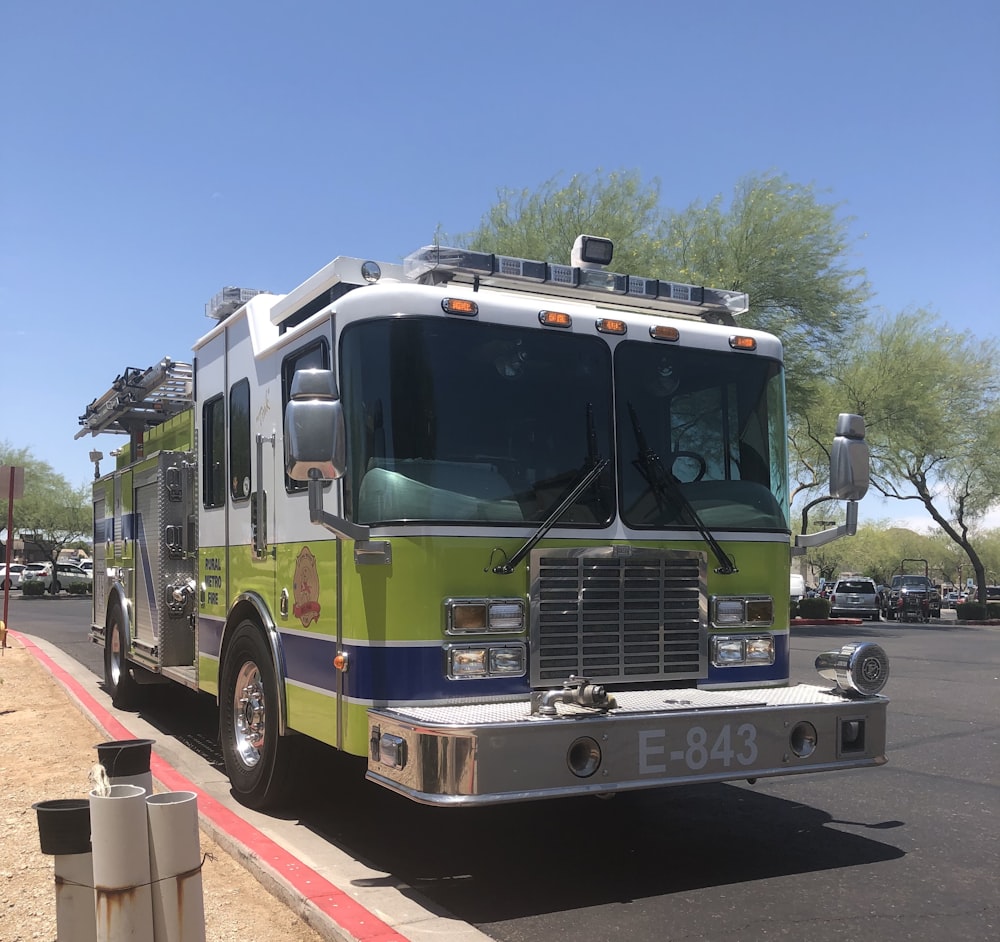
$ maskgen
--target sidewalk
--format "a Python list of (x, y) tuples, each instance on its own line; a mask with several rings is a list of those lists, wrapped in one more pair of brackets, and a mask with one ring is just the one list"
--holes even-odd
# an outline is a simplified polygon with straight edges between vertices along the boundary
[[(232, 880), (243, 878), (249, 884), (236, 901), (211, 893), (208, 863), (205, 875), (206, 927), (210, 926), (210, 909), (236, 910), (242, 920), (255, 897), (267, 913), (280, 908), (260, 890), (259, 884), (302, 921), (293, 935), (287, 913), (281, 929), (254, 924), (251, 934), (239, 927), (236, 935), (209, 932), (210, 939), (334, 940), (338, 942), (416, 942), (431, 938), (453, 942), (483, 942), (488, 938), (467, 924), (428, 911), (405, 893), (408, 887), (396, 885), (391, 875), (370, 869), (292, 820), (271, 818), (242, 807), (230, 796), (228, 780), (207, 762), (145, 723), (139, 716), (115, 710), (93, 674), (69, 656), (43, 640), (11, 630), (0, 666), (0, 774), (5, 786), (4, 814), (20, 816), (14, 829), (5, 821), (4, 858), (17, 854), (8, 837), (24, 834), (25, 815), (30, 816), (31, 847), (23, 848), (43, 861), (31, 898), (36, 901), (51, 896), (52, 927), (48, 933), (35, 926), (22, 935), (11, 935), (21, 903), (6, 891), (0, 894), (11, 902), (0, 904), (0, 942), (54, 937), (54, 901), (51, 860), (40, 855), (31, 802), (85, 795), (87, 770), (96, 762), (95, 742), (137, 738), (155, 738), (151, 767), (157, 790), (196, 792), (203, 835), (239, 864), (223, 884), (225, 896), (233, 897)], [(38, 781), (39, 792), (21, 797), (27, 807), (12, 807), (9, 776), (24, 763), (16, 742), (39, 737), (42, 727), (60, 731), (58, 754), (42, 757), (49, 769), (62, 767), (70, 774), (72, 793), (50, 794), (53, 783)], [(59, 685), (43, 698), (41, 684), (23, 683), (29, 673), (45, 681), (45, 672)], [(96, 736), (79, 731), (84, 716), (98, 729)], [(0, 887), (14, 879), (5, 880), (7, 864), (0, 862)], [(36, 715), (39, 702), (47, 703), (45, 717)]]

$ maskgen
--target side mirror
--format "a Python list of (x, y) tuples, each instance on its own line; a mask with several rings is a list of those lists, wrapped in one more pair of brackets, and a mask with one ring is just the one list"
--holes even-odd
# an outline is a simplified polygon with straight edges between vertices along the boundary
[(344, 474), (346, 467), (346, 437), (342, 409), (332, 371), (316, 369), (297, 370), (292, 381), (290, 400), (285, 408), (284, 423), (285, 463), (289, 477), (298, 481), (337, 479)]
[(865, 438), (865, 421), (860, 415), (841, 413), (838, 418), (830, 461), (830, 494), (833, 498), (851, 501), (861, 500), (867, 492), (869, 486), (870, 464), (869, 448)]

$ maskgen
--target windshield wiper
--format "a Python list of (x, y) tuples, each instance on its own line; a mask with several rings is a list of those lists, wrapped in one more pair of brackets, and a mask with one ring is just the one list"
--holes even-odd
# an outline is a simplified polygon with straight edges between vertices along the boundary
[(642, 431), (632, 404), (628, 402), (628, 409), (638, 448), (638, 457), (633, 463), (654, 494), (661, 510), (664, 506), (663, 500), (666, 499), (679, 507), (682, 518), (686, 516), (689, 522), (695, 526), (717, 559), (720, 566), (714, 570), (718, 574), (733, 574), (738, 572), (737, 567), (705, 525), (695, 509), (684, 493), (677, 478), (665, 467), (661, 459), (649, 446)]
[(522, 559), (526, 556), (584, 491), (593, 484), (609, 463), (609, 458), (599, 458), (596, 463), (585, 471), (579, 481), (529, 539), (508, 559), (503, 563), (492, 568), (493, 574), (511, 574)]

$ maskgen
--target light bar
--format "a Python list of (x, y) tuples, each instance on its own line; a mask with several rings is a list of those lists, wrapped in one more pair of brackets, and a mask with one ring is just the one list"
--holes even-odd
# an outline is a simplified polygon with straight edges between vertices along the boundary
[(205, 304), (205, 316), (220, 321), (226, 318), (255, 296), (264, 292), (260, 289), (250, 289), (233, 286), (227, 286), (211, 298), (209, 302)]
[(505, 256), (495, 256), (497, 273), (506, 276), (515, 277), (537, 282), (545, 282), (547, 275), (547, 264), (539, 261), (534, 261)]
[(493, 285), (517, 286), (526, 283), (538, 285), (549, 293), (565, 288), (565, 293), (583, 297), (612, 294), (642, 302), (642, 307), (705, 316), (714, 314), (734, 318), (750, 309), (747, 293), (698, 286), (612, 272), (599, 267), (577, 267), (443, 246), (430, 245), (419, 249), (404, 259), (404, 275), (413, 280), (427, 279), (436, 284), (462, 276)]

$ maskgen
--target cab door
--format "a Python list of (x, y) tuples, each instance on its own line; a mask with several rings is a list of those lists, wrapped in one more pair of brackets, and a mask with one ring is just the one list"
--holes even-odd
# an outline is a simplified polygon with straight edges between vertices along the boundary
[(230, 452), (230, 494), (234, 525), (231, 531), (231, 544), (235, 554), (233, 576), (237, 581), (233, 588), (234, 597), (244, 591), (256, 591), (273, 613), (275, 590), (275, 552), (273, 543), (275, 530), (275, 432), (260, 419), (267, 414), (261, 403), (268, 392), (244, 376), (231, 383), (229, 392)]

